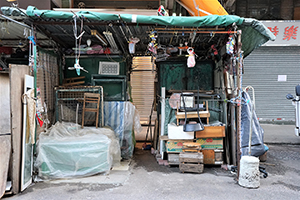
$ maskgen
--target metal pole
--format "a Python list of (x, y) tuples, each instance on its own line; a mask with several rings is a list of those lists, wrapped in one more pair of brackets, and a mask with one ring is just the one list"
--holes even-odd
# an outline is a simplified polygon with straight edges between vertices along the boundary
[[(163, 136), (164, 135), (164, 131), (165, 117), (165, 87), (162, 87), (161, 90), (161, 98), (162, 96), (161, 103), (161, 127), (160, 125), (161, 129), (161, 134), (159, 135)], [(163, 160), (164, 155), (163, 157), (163, 149), (162, 151), (163, 145), (163, 140), (160, 140), (160, 153)]]
[(241, 35), (242, 33), (240, 29), (238, 32), (238, 39), (237, 46), (238, 44), (238, 49), (237, 53), (238, 55), (237, 72), (237, 93), (238, 97), (237, 112), (237, 157), (238, 165), (237, 180), (239, 177), (240, 163), (241, 149), (240, 151), (241, 143), (241, 120), (241, 100), (242, 76), (242, 69), (243, 65), (242, 60), (243, 60), (242, 51), (241, 46), (242, 48), (241, 39)]
[(18, 24), (26, 28), (31, 29), (31, 27), (25, 24), (10, 18), (4, 15), (0, 14), (0, 16), (8, 20)]

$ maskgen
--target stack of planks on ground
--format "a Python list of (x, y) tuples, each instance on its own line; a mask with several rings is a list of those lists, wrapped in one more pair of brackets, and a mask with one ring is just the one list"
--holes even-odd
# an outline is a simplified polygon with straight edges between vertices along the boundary
[(179, 168), (182, 173), (187, 172), (202, 173), (204, 169), (203, 159), (203, 155), (201, 151), (201, 146), (199, 143), (191, 142), (189, 143), (184, 143), (182, 150), (182, 151), (179, 155), (179, 162), (180, 160)]

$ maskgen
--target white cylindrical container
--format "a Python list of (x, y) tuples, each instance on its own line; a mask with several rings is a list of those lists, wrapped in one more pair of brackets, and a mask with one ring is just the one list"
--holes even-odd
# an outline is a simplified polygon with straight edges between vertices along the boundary
[(238, 180), (239, 185), (248, 188), (258, 188), (260, 185), (260, 179), (259, 164), (259, 160), (257, 157), (251, 156), (242, 156), (241, 161), (240, 159), (240, 163), (239, 182)]

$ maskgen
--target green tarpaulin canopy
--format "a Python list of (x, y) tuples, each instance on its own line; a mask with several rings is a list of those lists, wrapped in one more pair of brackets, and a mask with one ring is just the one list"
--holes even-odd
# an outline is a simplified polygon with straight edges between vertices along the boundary
[[(225, 27), (233, 24), (234, 22), (238, 27), (238, 29), (242, 30), (242, 49), (244, 52), (244, 56), (246, 56), (252, 52), (256, 48), (260, 46), (269, 40), (275, 40), (275, 36), (271, 32), (270, 30), (257, 20), (248, 18), (242, 18), (238, 16), (232, 15), (221, 15), (223, 16), (213, 15), (198, 17), (162, 16), (148, 16), (128, 14), (111, 14), (95, 12), (85, 11), (80, 11), (75, 14), (82, 17), (86, 19), (94, 21), (116, 21), (121, 20), (127, 23), (132, 23), (141, 24), (158, 25), (170, 27)], [(70, 12), (66, 12), (47, 10), (39, 10), (32, 6), (29, 6), (26, 11), (26, 14), (30, 17), (34, 19), (41, 19), (45, 20), (49, 19), (68, 20), (72, 20), (74, 14)]]

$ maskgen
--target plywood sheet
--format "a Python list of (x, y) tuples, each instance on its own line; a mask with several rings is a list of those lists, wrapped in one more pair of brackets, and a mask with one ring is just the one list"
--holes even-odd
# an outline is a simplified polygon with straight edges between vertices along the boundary
[(7, 179), (9, 162), (11, 145), (11, 136), (9, 135), (0, 135), (0, 161), (1, 159), (0, 166), (0, 199), (4, 194), (6, 189), (6, 185)]
[(24, 78), (25, 74), (30, 74), (30, 70), (29, 66), (23, 65), (10, 65), (10, 85), (11, 91), (10, 89), (11, 117), (11, 126), (12, 148), (12, 160), (11, 158), (12, 166), (11, 172), (12, 174), (12, 193), (15, 194), (19, 193), (20, 189), (20, 170), (21, 156), (22, 122), (22, 109), (23, 109), (21, 96), (22, 97), (24, 89)]
[(11, 132), (10, 113), (10, 90), (9, 73), (0, 73), (0, 100), (1, 98), (0, 105), (0, 128), (0, 134), (12, 133)]

